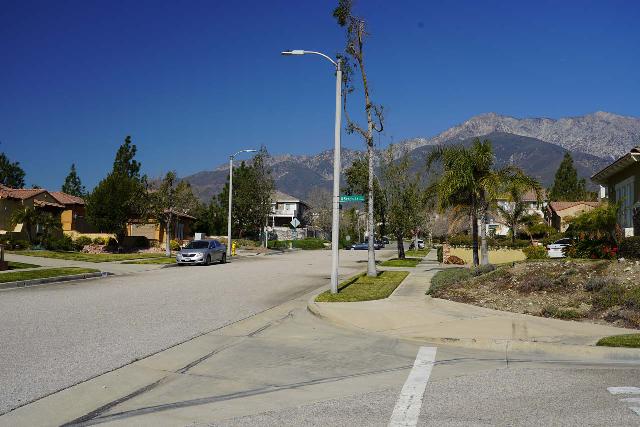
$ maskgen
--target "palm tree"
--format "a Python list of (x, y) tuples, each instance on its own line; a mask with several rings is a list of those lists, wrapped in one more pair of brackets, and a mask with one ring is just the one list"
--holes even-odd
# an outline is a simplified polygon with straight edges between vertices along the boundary
[[(488, 264), (488, 250), (486, 236), (486, 225), (488, 212), (490, 208), (495, 206), (497, 198), (503, 193), (505, 188), (513, 186), (523, 189), (533, 189), (540, 199), (541, 188), (537, 181), (529, 177), (520, 169), (511, 165), (497, 170), (493, 170), (494, 158), (491, 142), (487, 140), (481, 141), (477, 137), (469, 147), (459, 145), (439, 146), (427, 156), (427, 167), (430, 168), (436, 162), (440, 162), (442, 166), (442, 174), (430, 187), (430, 192), (437, 197), (439, 210), (443, 211), (451, 207), (464, 211), (468, 214), (471, 221), (473, 248), (473, 265), (480, 265), (479, 248), (479, 240), (481, 240), (482, 264)], [(478, 218), (481, 222), (480, 231), (478, 225)]]
[(500, 214), (503, 221), (510, 229), (512, 243), (515, 243), (515, 239), (520, 225), (524, 223), (528, 213), (525, 205), (522, 200), (523, 189), (514, 183), (508, 190), (509, 196), (507, 206), (497, 206), (497, 210)]
[(33, 242), (31, 232), (33, 226), (37, 224), (40, 218), (40, 213), (33, 208), (29, 207), (24, 207), (26, 208), (16, 210), (12, 215), (11, 219), (11, 223), (14, 228), (18, 224), (23, 224), (23, 230), (25, 230), (28, 239), (31, 244)]

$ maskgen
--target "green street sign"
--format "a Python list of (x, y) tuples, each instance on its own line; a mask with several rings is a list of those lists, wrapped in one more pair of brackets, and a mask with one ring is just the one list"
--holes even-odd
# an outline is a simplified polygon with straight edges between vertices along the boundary
[(339, 195), (339, 200), (341, 203), (346, 202), (364, 202), (365, 198), (364, 199), (364, 195)]

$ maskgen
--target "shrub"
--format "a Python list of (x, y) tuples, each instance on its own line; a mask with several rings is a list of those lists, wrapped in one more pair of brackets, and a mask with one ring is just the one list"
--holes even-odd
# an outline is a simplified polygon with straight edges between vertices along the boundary
[(300, 240), (293, 240), (293, 247), (302, 249), (306, 250), (319, 249), (323, 249), (325, 248), (323, 239), (313, 238), (308, 238)]
[(437, 246), (437, 259), (439, 263), (442, 263), (443, 261), (443, 246)]
[(233, 240), (231, 241), (236, 243), (237, 247), (255, 247), (259, 246), (259, 242), (247, 239), (231, 239)]
[(525, 277), (523, 281), (518, 285), (518, 289), (520, 292), (527, 293), (542, 291), (552, 290), (554, 287), (554, 283), (549, 277), (541, 275), (543, 276), (531, 276)]
[(116, 239), (112, 237), (110, 237), (107, 242), (107, 247), (111, 249), (114, 249), (118, 247), (118, 243)]
[(170, 243), (170, 249), (173, 251), (177, 251), (181, 249), (180, 243), (176, 240), (171, 240)]
[(522, 250), (526, 257), (526, 259), (545, 259), (549, 258), (547, 250), (544, 246), (529, 246), (522, 249)]
[(586, 238), (577, 241), (574, 245), (570, 246), (566, 252), (569, 257), (576, 258), (601, 259), (616, 259), (617, 248), (609, 243), (607, 240), (590, 239)]
[(454, 268), (441, 271), (435, 274), (431, 280), (431, 284), (428, 293), (433, 295), (434, 293), (447, 287), (472, 278), (472, 275), (470, 270), (466, 268)]
[(28, 249), (32, 246), (28, 240), (21, 239), (17, 239), (13, 240), (13, 239), (8, 242), (10, 242), (9, 247), (10, 245), (12, 249)]
[(551, 306), (546, 306), (542, 309), (541, 314), (545, 317), (549, 317), (561, 319), (577, 319), (583, 317), (581, 313), (577, 310), (573, 309), (565, 309), (559, 308), (555, 306), (549, 305)]
[(593, 306), (600, 309), (605, 309), (613, 307), (622, 304), (625, 293), (625, 289), (622, 285), (618, 284), (608, 284), (602, 288), (593, 296), (592, 301)]
[(614, 285), (614, 286), (619, 284), (619, 280), (614, 277), (593, 277), (588, 279), (584, 286), (585, 291), (592, 292), (598, 292), (606, 286)]
[(46, 239), (43, 243), (46, 249), (56, 251), (74, 251), (74, 243), (71, 237), (66, 235), (60, 237), (56, 237), (52, 236)]
[(472, 276), (476, 277), (493, 271), (497, 268), (495, 266), (491, 264), (486, 264), (488, 265), (482, 265), (472, 268), (471, 271)]
[(97, 237), (92, 240), (93, 244), (100, 245), (106, 245), (108, 241), (109, 240), (103, 237)]
[(79, 251), (85, 248), (83, 247), (92, 243), (92, 239), (90, 237), (84, 236), (80, 236), (73, 242), (74, 244), (74, 249)]
[(623, 240), (620, 244), (619, 251), (620, 256), (627, 258), (634, 259), (640, 259), (640, 236), (636, 236), (632, 237), (628, 237)]
[(623, 297), (624, 301), (623, 302), (624, 306), (630, 309), (635, 310), (640, 310), (640, 287), (636, 287), (627, 291)]
[(465, 263), (465, 261), (459, 257), (454, 255), (450, 255), (445, 261), (444, 264), (464, 265)]
[(472, 236), (464, 235), (453, 235), (455, 236), (450, 236), (448, 239), (449, 244), (454, 247), (471, 247), (473, 243), (472, 238)]

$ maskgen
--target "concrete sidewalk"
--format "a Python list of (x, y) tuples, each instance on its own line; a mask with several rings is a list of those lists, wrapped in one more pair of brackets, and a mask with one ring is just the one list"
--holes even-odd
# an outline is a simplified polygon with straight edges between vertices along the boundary
[(632, 333), (638, 333), (637, 330), (620, 328), (592, 323), (560, 320), (500, 311), (441, 299), (435, 299), (425, 295), (434, 274), (447, 267), (439, 264), (435, 258), (435, 251), (431, 251), (427, 257), (417, 266), (388, 299), (353, 303), (317, 303), (312, 298), (307, 305), (311, 312), (338, 325), (415, 341), (448, 344), (480, 349), (553, 356), (596, 360), (640, 361), (640, 350), (619, 348), (596, 347), (595, 343), (604, 336)]

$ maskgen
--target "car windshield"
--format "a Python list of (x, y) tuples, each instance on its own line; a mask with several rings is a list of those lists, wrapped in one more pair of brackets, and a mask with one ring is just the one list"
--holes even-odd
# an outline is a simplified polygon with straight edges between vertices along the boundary
[(186, 249), (204, 249), (208, 248), (208, 242), (206, 241), (191, 241), (183, 248)]

